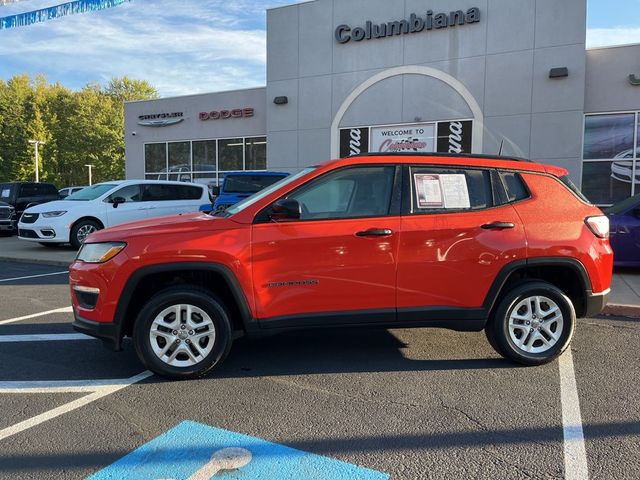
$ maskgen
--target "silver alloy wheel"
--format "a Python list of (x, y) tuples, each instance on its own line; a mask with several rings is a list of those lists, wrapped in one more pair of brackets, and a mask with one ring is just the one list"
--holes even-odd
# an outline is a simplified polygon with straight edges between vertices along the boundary
[(164, 309), (153, 320), (149, 333), (149, 338), (152, 349), (155, 354), (162, 362), (175, 367), (190, 367), (199, 363), (207, 357), (213, 348), (216, 336), (214, 323), (209, 315), (199, 307), (189, 304), (177, 304)]
[(530, 296), (518, 302), (509, 314), (509, 335), (514, 345), (524, 352), (537, 354), (546, 352), (556, 344), (562, 335), (563, 329), (563, 316), (559, 306), (550, 298), (543, 296)]
[(94, 225), (88, 224), (80, 227), (76, 233), (76, 237), (79, 243), (83, 243), (87, 236), (96, 231), (97, 231), (97, 229)]

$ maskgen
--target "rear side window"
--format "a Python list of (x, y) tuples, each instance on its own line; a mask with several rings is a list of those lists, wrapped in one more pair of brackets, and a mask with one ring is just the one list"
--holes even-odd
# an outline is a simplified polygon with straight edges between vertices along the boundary
[(469, 169), (433, 167), (411, 167), (412, 198), (412, 213), (428, 213), (458, 210), (477, 210), (493, 207), (493, 197), (489, 171), (481, 169)]
[(174, 186), (177, 190), (177, 199), (182, 200), (196, 200), (201, 198), (203, 189), (195, 186), (183, 185), (185, 186)]
[(565, 176), (559, 177), (560, 181), (575, 194), (579, 198), (586, 203), (591, 204), (591, 203), (583, 194), (571, 180), (566, 174)]
[(531, 197), (525, 185), (523, 180), (519, 174), (515, 172), (508, 172), (500, 171), (499, 175), (507, 197), (507, 202), (513, 202), (525, 199)]
[(178, 200), (178, 195), (177, 189), (174, 185), (158, 184), (147, 184), (143, 186), (143, 192), (142, 201), (161, 201)]
[(58, 190), (53, 186), (54, 185), (41, 183), (42, 184), (36, 184), (36, 189), (37, 195), (49, 195), (58, 196)]

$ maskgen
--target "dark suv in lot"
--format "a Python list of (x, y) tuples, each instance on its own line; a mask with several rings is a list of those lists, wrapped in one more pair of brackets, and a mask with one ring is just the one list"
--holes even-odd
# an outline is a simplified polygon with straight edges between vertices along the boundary
[(613, 257), (609, 242), (609, 219), (578, 192), (563, 168), (529, 162), (470, 155), (388, 155), (374, 154), (333, 161), (304, 169), (216, 215), (190, 214), (127, 224), (97, 232), (87, 238), (69, 271), (76, 330), (101, 338), (119, 351), (124, 336), (131, 336), (140, 359), (150, 370), (169, 378), (198, 378), (223, 361), (238, 335), (259, 335), (299, 328), (377, 327), (440, 327), (463, 331), (485, 330), (489, 342), (500, 354), (524, 365), (549, 363), (568, 347), (578, 318), (600, 313), (609, 295)]
[(12, 231), (17, 231), (17, 221), (27, 207), (60, 199), (58, 190), (53, 184), (47, 183), (23, 182), (9, 182), (7, 183), (0, 183), (0, 202), (3, 202), (13, 207), (16, 221), (14, 221)]

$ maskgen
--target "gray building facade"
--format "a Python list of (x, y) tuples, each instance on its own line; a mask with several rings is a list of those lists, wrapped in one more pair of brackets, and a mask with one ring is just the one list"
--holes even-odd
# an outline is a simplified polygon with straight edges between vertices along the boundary
[[(587, 0), (343, 0), (318, 0), (267, 10), (267, 88), (128, 103), (125, 108), (126, 168), (128, 178), (153, 177), (185, 169), (185, 179), (206, 180), (202, 165), (217, 172), (258, 168), (290, 172), (320, 161), (361, 152), (394, 151), (426, 151), (514, 155), (565, 167), (595, 203), (607, 204), (635, 193), (635, 168), (639, 128), (640, 88), (640, 45), (585, 50)], [(204, 158), (202, 148), (206, 140), (210, 147)], [(253, 108), (251, 115), (241, 113)]]

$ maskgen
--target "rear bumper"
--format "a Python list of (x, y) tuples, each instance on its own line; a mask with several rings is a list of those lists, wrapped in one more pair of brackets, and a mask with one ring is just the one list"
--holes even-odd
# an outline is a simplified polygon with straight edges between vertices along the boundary
[(72, 325), (75, 330), (86, 335), (102, 340), (107, 347), (115, 351), (122, 351), (122, 338), (117, 324), (113, 323), (105, 323), (88, 320), (81, 317), (74, 311), (74, 316), (75, 320)]
[(598, 314), (602, 312), (608, 301), (610, 294), (610, 288), (600, 293), (595, 294), (588, 292), (586, 296), (586, 306), (584, 317), (590, 317)]

